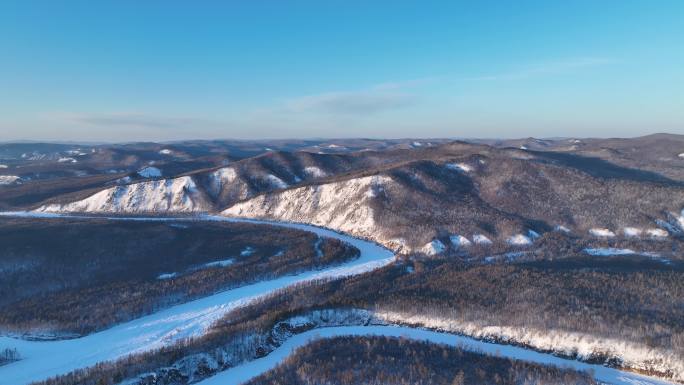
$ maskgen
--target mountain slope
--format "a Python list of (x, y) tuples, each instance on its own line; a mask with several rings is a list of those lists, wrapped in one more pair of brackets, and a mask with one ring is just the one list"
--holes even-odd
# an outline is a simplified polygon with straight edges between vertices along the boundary
[(684, 193), (681, 183), (652, 172), (629, 168), (576, 155), (493, 147), (459, 142), (437, 146), (344, 154), (330, 154), (273, 152), (227, 164), (222, 167), (199, 170), (173, 178), (140, 181), (56, 198), (40, 207), (38, 211), (61, 212), (153, 213), (176, 212), (221, 212), (225, 215), (274, 219), (316, 224), (372, 239), (391, 247), (409, 252), (422, 250), (425, 254), (458, 253), (473, 247), (483, 247), (492, 241), (492, 247), (525, 248), (545, 234), (560, 232), (571, 236), (604, 241), (609, 239), (649, 241), (649, 250), (668, 248), (662, 242), (682, 233)]
[(46, 212), (102, 212), (125, 213), (174, 212), (190, 212), (205, 211), (210, 208), (209, 202), (190, 176), (185, 176), (177, 178), (157, 180), (137, 183), (128, 185), (112, 187), (101, 191), (82, 200), (62, 204), (58, 203), (41, 206), (37, 211)]
[[(455, 143), (419, 153), (413, 152), (403, 163), (380, 166), (372, 177), (363, 172), (325, 180), (313, 185), (270, 192), (238, 203), (222, 212), (230, 216), (249, 216), (312, 223), (371, 238), (394, 248), (407, 246), (409, 250), (456, 249), (469, 244), (465, 240), (486, 238), (521, 245), (520, 239), (536, 238), (541, 234), (557, 229), (570, 230), (577, 236), (588, 237), (597, 234), (615, 234), (632, 237), (638, 234), (656, 234), (661, 238), (680, 231), (679, 212), (684, 204), (684, 191), (677, 182), (631, 179), (628, 168), (624, 172), (624, 178), (598, 177), (583, 169), (583, 164), (572, 167), (541, 154), (511, 149), (499, 149)], [(434, 240), (439, 240), (443, 246), (435, 247)], [(455, 243), (451, 239), (464, 240)]]

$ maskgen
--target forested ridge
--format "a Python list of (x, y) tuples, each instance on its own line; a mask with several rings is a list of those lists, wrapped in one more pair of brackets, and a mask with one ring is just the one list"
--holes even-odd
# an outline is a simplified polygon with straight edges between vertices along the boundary
[(45, 383), (52, 385), (61, 385), (75, 382), (90, 385), (101, 383), (112, 384), (135, 375), (173, 366), (179, 359), (197, 354), (214, 352), (224, 349), (236, 349), (235, 354), (256, 357), (269, 353), (261, 348), (268, 343), (271, 330), (278, 322), (314, 309), (345, 308), (358, 308), (378, 311), (395, 310), (418, 313), (427, 317), (453, 317), (500, 325), (527, 325), (571, 330), (596, 337), (607, 337), (642, 343), (648, 346), (682, 352), (684, 282), (683, 271), (657, 263), (643, 265), (628, 258), (597, 259), (584, 257), (579, 259), (544, 261), (507, 265), (471, 266), (455, 260), (400, 261), (393, 265), (363, 275), (330, 282), (321, 282), (298, 286), (231, 312), (207, 335), (156, 351), (144, 353), (76, 372)]
[(522, 361), (490, 356), (467, 351), (454, 347), (402, 338), (382, 337), (337, 337), (332, 339), (316, 340), (296, 350), (282, 363), (277, 367), (250, 381), (245, 385), (307, 385), (311, 384), (350, 385), (362, 384), (371, 385), (474, 385), (485, 384), (508, 385), (597, 384), (590, 374), (544, 365), (533, 364)]
[(319, 238), (314, 234), (293, 229), (275, 228), (269, 226), (238, 223), (203, 223), (195, 222), (173, 223), (127, 222), (100, 220), (87, 222), (65, 219), (45, 221), (10, 219), (0, 219), (0, 243), (4, 246), (0, 258), (0, 331), (17, 333), (60, 334), (86, 334), (169, 306), (233, 287), (298, 271), (314, 270), (357, 257), (359, 251), (335, 239)]

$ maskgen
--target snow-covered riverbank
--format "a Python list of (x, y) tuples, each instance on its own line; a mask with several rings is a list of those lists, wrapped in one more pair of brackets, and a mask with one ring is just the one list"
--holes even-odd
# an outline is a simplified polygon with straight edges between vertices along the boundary
[[(353, 275), (373, 270), (391, 263), (394, 258), (392, 252), (373, 242), (356, 238), (331, 230), (304, 224), (285, 223), (217, 216), (171, 217), (126, 217), (74, 216), (58, 214), (20, 212), (16, 213), (0, 213), (0, 216), (47, 217), (65, 217), (86, 220), (95, 218), (128, 221), (222, 221), (254, 223), (288, 227), (309, 231), (323, 237), (335, 238), (348, 243), (359, 249), (360, 257), (337, 267), (291, 275), (230, 290), (166, 309), (154, 314), (121, 324), (110, 329), (77, 339), (56, 341), (29, 341), (7, 337), (0, 337), (0, 348), (17, 348), (23, 359), (19, 361), (0, 367), (0, 385), (18, 385), (40, 380), (129, 354), (148, 350), (171, 344), (181, 339), (203, 334), (215, 321), (236, 307), (244, 305), (254, 299), (302, 282)], [(668, 382), (604, 367), (561, 358), (520, 347), (484, 342), (467, 337), (415, 328), (384, 325), (365, 326), (345, 325), (317, 329), (289, 337), (283, 344), (267, 356), (227, 370), (201, 384), (228, 384), (239, 383), (237, 376), (241, 373), (256, 375), (258, 369), (268, 370), (276, 365), (295, 347), (305, 344), (312, 336), (332, 337), (339, 335), (406, 335), (414, 338), (449, 344), (465, 344), (473, 349), (539, 363), (568, 366), (582, 370), (593, 369), (599, 380), (616, 384), (668, 384)], [(398, 320), (384, 320), (391, 323)]]
[[(0, 337), (0, 348), (17, 348), (23, 360), (0, 367), (0, 385), (20, 385), (40, 380), (129, 354), (153, 349), (173, 343), (181, 339), (202, 334), (218, 319), (234, 308), (241, 306), (256, 298), (267, 295), (283, 288), (300, 283), (314, 280), (347, 276), (373, 270), (391, 263), (394, 257), (392, 252), (376, 244), (315, 226), (210, 216), (173, 218), (155, 217), (111, 217), (112, 220), (187, 221), (207, 220), (256, 223), (302, 229), (324, 237), (336, 238), (359, 249), (359, 258), (329, 269), (306, 272), (257, 283), (222, 292), (163, 310), (154, 314), (121, 324), (106, 330), (76, 339), (55, 341), (30, 341), (7, 337)], [(1, 213), (5, 216), (46, 217), (68, 217), (65, 215), (22, 213)], [(95, 217), (67, 216), (87, 220)]]
[(616, 385), (662, 385), (671, 383), (636, 374), (624, 372), (616, 369), (561, 358), (548, 354), (541, 353), (518, 347), (485, 342), (466, 337), (446, 333), (408, 327), (375, 325), (369, 326), (345, 326), (314, 329), (291, 337), (279, 347), (266, 356), (229, 369), (196, 384), (199, 385), (234, 385), (243, 383), (275, 367), (280, 363), (295, 349), (305, 345), (317, 338), (330, 338), (340, 336), (379, 336), (402, 337), (459, 347), (469, 350), (542, 364), (553, 365), (586, 371), (592, 371), (596, 380)]

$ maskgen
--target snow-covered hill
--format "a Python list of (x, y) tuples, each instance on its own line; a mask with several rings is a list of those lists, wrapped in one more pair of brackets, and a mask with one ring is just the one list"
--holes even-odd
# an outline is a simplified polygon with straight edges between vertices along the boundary
[(374, 209), (370, 206), (371, 201), (394, 181), (388, 176), (376, 175), (317, 185), (313, 185), (290, 189), (278, 193), (260, 195), (252, 199), (238, 203), (222, 212), (225, 216), (264, 218), (298, 222), (305, 222), (338, 230), (361, 236), (374, 238), (378, 231), (376, 225)]
[[(327, 154), (273, 152), (211, 168), (198, 170), (176, 178), (145, 180), (135, 173), (119, 180), (120, 186), (112, 186), (84, 199), (83, 193), (57, 197), (43, 204), (39, 211), (62, 212), (105, 212), (128, 213), (153, 212), (222, 212), (227, 216), (254, 217), (310, 223), (370, 238), (396, 250), (400, 248), (405, 252), (421, 251), (427, 254), (458, 253), (462, 247), (447, 238), (455, 233), (472, 240), (478, 248), (490, 247), (477, 239), (490, 239), (492, 247), (531, 248), (546, 234), (562, 228), (564, 234), (600, 241), (668, 241), (681, 232), (684, 223), (679, 212), (684, 204), (684, 190), (675, 183), (648, 179), (631, 171), (609, 166), (610, 177), (595, 176), (595, 167), (607, 167), (580, 159), (558, 161), (543, 154), (515, 149), (503, 149), (455, 142), (445, 145), (379, 153)], [(437, 251), (424, 246), (438, 240), (445, 246)]]
[(157, 180), (112, 187), (96, 193), (84, 199), (68, 203), (58, 203), (41, 206), (37, 211), (46, 212), (137, 213), (190, 212), (198, 212), (210, 210), (211, 205), (190, 176), (184, 176), (178, 178)]

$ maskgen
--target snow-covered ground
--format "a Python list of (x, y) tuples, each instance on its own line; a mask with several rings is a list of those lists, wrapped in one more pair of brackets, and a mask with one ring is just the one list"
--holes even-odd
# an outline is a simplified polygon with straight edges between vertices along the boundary
[(472, 245), (472, 242), (465, 237), (461, 235), (455, 234), (457, 235), (452, 235), (450, 236), (450, 240), (453, 246), (457, 248), (464, 247), (466, 247)]
[(237, 173), (234, 168), (230, 167), (225, 167), (217, 170), (210, 174), (211, 185), (210, 190), (212, 194), (217, 195), (220, 193), (223, 186), (232, 183), (238, 177)]
[(207, 210), (210, 204), (199, 190), (194, 181), (189, 175), (176, 178), (148, 181), (112, 187), (102, 190), (84, 199), (68, 203), (43, 205), (37, 211), (61, 213), (60, 212), (140, 213), (195, 212)]
[[(160, 311), (154, 314), (124, 323), (100, 332), (76, 339), (44, 342), (22, 340), (9, 337), (0, 337), (0, 350), (7, 348), (17, 348), (23, 359), (0, 367), (0, 385), (20, 385), (36, 381), (132, 353), (148, 350), (171, 344), (181, 339), (202, 334), (218, 319), (234, 308), (245, 305), (255, 298), (265, 296), (279, 289), (303, 282), (347, 276), (373, 270), (391, 263), (394, 259), (392, 252), (374, 243), (355, 238), (330, 230), (307, 225), (243, 219), (236, 219), (214, 216), (204, 216), (193, 218), (179, 218), (137, 217), (131, 218), (115, 217), (111, 220), (163, 221), (189, 221), (196, 220), (242, 222), (275, 225), (309, 231), (323, 237), (337, 238), (359, 249), (359, 258), (325, 270), (304, 272), (229, 290)], [(5, 216), (58, 217), (59, 214), (17, 212), (0, 214)], [(83, 220), (94, 218), (82, 216)]]
[(0, 175), (0, 185), (7, 185), (12, 184), (20, 180), (20, 177), (12, 175)]
[[(77, 339), (54, 341), (29, 341), (8, 337), (0, 337), (0, 349), (17, 348), (23, 360), (0, 367), (0, 385), (25, 384), (133, 353), (158, 348), (186, 338), (203, 334), (218, 319), (233, 309), (247, 304), (252, 300), (269, 294), (279, 289), (303, 282), (347, 276), (362, 273), (387, 265), (393, 261), (393, 253), (377, 244), (311, 225), (211, 216), (201, 216), (189, 218), (139, 217), (114, 217), (109, 219), (127, 221), (166, 221), (175, 223), (199, 220), (269, 224), (311, 231), (319, 236), (337, 238), (360, 249), (360, 258), (339, 266), (320, 271), (302, 273), (261, 282), (226, 291), (180, 305)], [(357, 335), (378, 334), (396, 336), (406, 335), (415, 338), (452, 344), (464, 344), (472, 349), (540, 363), (564, 365), (580, 369), (592, 369), (598, 379), (615, 384), (667, 384), (667, 382), (600, 366), (560, 358), (519, 347), (484, 342), (461, 336), (406, 327), (374, 326), (353, 326), (320, 329), (294, 336), (268, 356), (231, 369), (203, 382), (202, 385), (239, 383), (238, 379), (247, 379), (276, 365), (295, 347), (303, 345), (313, 336)], [(460, 323), (454, 320), (440, 319), (380, 311), (374, 315), (387, 323), (396, 323), (449, 331), (482, 339), (496, 338), (530, 346), (544, 351), (575, 352), (581, 357), (597, 350), (616, 352), (621, 355), (627, 365), (635, 367), (654, 365), (683, 373), (680, 360), (654, 350), (620, 341), (606, 341), (577, 334), (538, 330), (527, 330)], [(66, 215), (40, 212), (0, 213), (5, 216), (58, 217)], [(103, 217), (79, 216), (84, 220)]]
[(313, 178), (321, 178), (327, 176), (327, 173), (320, 169), (320, 168), (313, 166), (309, 166), (311, 167), (305, 167), (303, 171), (307, 175)]
[(308, 344), (315, 339), (342, 336), (384, 336), (408, 338), (415, 340), (432, 342), (497, 356), (512, 358), (537, 363), (593, 372), (595, 378), (601, 381), (616, 385), (662, 385), (671, 383), (598, 365), (594, 365), (561, 358), (549, 354), (539, 353), (526, 349), (509, 345), (503, 345), (475, 340), (470, 338), (446, 333), (408, 327), (373, 325), (371, 326), (343, 326), (314, 329), (291, 337), (279, 347), (264, 357), (233, 367), (203, 381), (198, 382), (197, 385), (230, 385), (243, 383), (275, 367), (289, 356), (294, 349)]
[(586, 248), (582, 250), (587, 254), (594, 256), (605, 256), (626, 255), (632, 255), (637, 253), (631, 249), (609, 248)]
[(282, 189), (286, 188), (290, 185), (280, 178), (276, 176), (271, 174), (267, 174), (264, 178), (272, 187)]
[(615, 256), (636, 255), (645, 256), (650, 258), (668, 264), (672, 262), (668, 259), (663, 257), (660, 253), (649, 251), (635, 251), (631, 249), (613, 248), (586, 248), (582, 250), (587, 254), (594, 256)]
[(474, 169), (469, 165), (464, 163), (447, 163), (445, 166), (449, 169), (464, 172), (470, 172)]
[(421, 252), (425, 253), (426, 255), (433, 256), (442, 253), (446, 250), (446, 247), (440, 240), (436, 239), (426, 244), (421, 248)]
[(162, 273), (164, 274), (160, 274), (157, 278), (159, 280), (163, 280), (175, 278), (177, 275), (177, 273)]
[(615, 233), (612, 231), (608, 229), (604, 228), (593, 228), (589, 230), (589, 232), (592, 236), (606, 238), (610, 238), (615, 237)]
[[(278, 220), (311, 223), (318, 226), (323, 226), (359, 236), (377, 239), (378, 230), (375, 220), (375, 213), (369, 202), (375, 197), (384, 192), (385, 187), (394, 183), (393, 179), (387, 176), (375, 175), (317, 185), (299, 187), (270, 194), (260, 195), (252, 199), (240, 202), (224, 210), (222, 214), (229, 217), (270, 218)], [(380, 239), (385, 244), (386, 240)]]
[(475, 242), (477, 244), (484, 245), (488, 245), (492, 244), (492, 242), (489, 238), (482, 234), (476, 234), (474, 235), (473, 236), (473, 242)]
[(206, 263), (202, 266), (210, 268), (215, 267), (226, 267), (231, 265), (235, 263), (233, 259), (226, 259), (224, 260), (220, 260), (207, 263)]
[(532, 244), (532, 240), (528, 236), (521, 234), (517, 234), (508, 238), (507, 241), (510, 245), (520, 246), (524, 246)]
[[(391, 324), (400, 324), (451, 332), (476, 338), (480, 340), (493, 340), (527, 346), (540, 351), (554, 352), (566, 356), (575, 356), (586, 361), (596, 355), (606, 355), (623, 363), (624, 367), (663, 373), (670, 372), (680, 381), (684, 380), (684, 360), (674, 352), (650, 347), (630, 341), (620, 340), (561, 330), (536, 329), (529, 327), (521, 327), (501, 325), (490, 325), (422, 314), (414, 314), (391, 311), (378, 311), (373, 314), (378, 319)], [(656, 381), (647, 383), (660, 383)]]
[(163, 175), (162, 174), (161, 170), (155, 167), (153, 167), (149, 166), (142, 169), (137, 172), (139, 176), (146, 178), (160, 177)]

